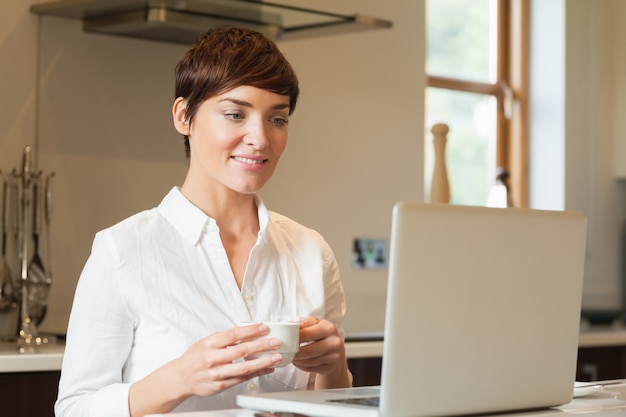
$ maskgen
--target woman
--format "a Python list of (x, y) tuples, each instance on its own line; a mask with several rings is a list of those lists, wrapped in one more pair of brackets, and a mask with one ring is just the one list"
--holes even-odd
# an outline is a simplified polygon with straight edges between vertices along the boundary
[[(340, 324), (345, 313), (345, 300), (334, 255), (320, 234), (266, 208), (257, 193), (271, 177), (287, 144), (289, 118), (295, 109), (299, 91), (296, 74), (273, 42), (256, 32), (239, 28), (209, 30), (179, 61), (176, 70), (176, 99), (173, 106), (174, 127), (184, 136), (189, 168), (182, 187), (174, 187), (157, 207), (137, 214), (97, 234), (77, 287), (69, 328), (56, 408), (56, 416), (141, 416), (152, 413), (234, 408), (237, 393), (314, 388), (348, 387), (351, 383)], [(300, 350), (291, 364), (284, 368), (271, 368), (281, 360), (276, 339), (256, 339), (268, 332), (264, 325), (237, 326), (241, 321), (261, 321), (278, 316), (301, 317)], [(244, 359), (258, 352), (269, 352), (255, 359)]]

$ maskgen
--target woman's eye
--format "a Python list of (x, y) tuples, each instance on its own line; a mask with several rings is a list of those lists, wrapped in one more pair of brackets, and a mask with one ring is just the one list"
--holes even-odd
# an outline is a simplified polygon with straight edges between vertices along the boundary
[(276, 124), (274, 125), (282, 126), (286, 125), (289, 122), (287, 118), (277, 117), (271, 119), (272, 123)]
[(229, 119), (234, 120), (241, 120), (243, 119), (243, 115), (239, 113), (228, 113), (224, 115)]

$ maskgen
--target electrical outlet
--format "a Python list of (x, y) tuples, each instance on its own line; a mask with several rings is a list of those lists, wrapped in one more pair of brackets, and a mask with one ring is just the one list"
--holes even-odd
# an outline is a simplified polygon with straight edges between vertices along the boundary
[(354, 269), (378, 269), (385, 268), (387, 264), (387, 243), (385, 239), (371, 239), (355, 238), (353, 244), (353, 256), (352, 264)]

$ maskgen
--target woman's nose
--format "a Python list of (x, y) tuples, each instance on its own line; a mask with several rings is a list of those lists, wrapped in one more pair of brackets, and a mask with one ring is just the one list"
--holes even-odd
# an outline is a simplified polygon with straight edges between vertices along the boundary
[(262, 121), (257, 121), (249, 123), (249, 129), (245, 136), (244, 140), (246, 144), (252, 146), (256, 149), (261, 149), (265, 147), (269, 143), (268, 131), (265, 125)]

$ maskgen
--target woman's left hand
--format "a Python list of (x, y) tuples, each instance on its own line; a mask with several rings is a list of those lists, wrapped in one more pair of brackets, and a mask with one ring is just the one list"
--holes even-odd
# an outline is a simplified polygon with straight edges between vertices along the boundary
[[(293, 363), (297, 368), (307, 372), (312, 372), (323, 375), (335, 375), (342, 379), (348, 375), (344, 342), (336, 327), (332, 322), (314, 317), (308, 317), (300, 322), (300, 341), (301, 345), (299, 351), (294, 358)], [(345, 386), (343, 382), (338, 385)]]

